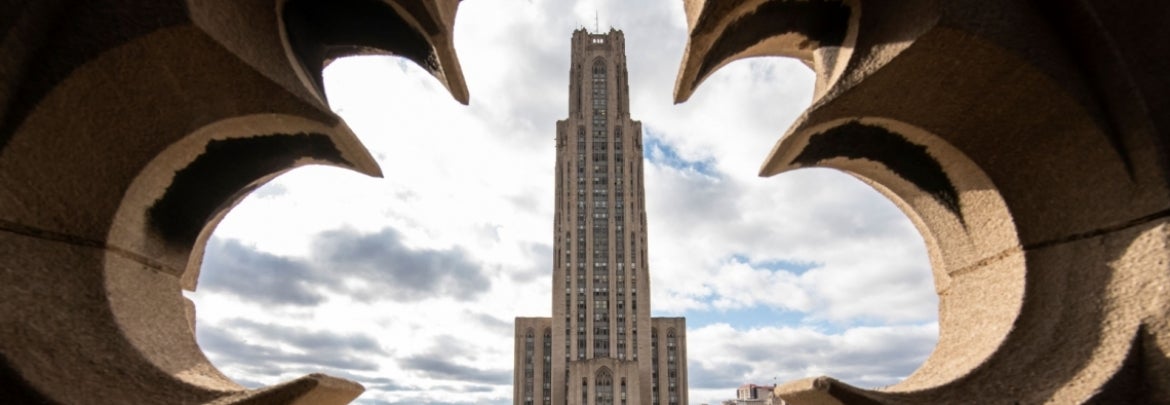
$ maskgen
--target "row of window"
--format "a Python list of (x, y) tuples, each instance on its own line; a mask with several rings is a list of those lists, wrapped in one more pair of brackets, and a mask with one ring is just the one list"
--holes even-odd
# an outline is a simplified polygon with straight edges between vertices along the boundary
[[(592, 97), (593, 111), (592, 122), (594, 130), (593, 137), (604, 139), (608, 121), (606, 112), (607, 108), (607, 98), (606, 67), (603, 60), (597, 60), (592, 69)], [(595, 325), (593, 333), (594, 339), (594, 356), (599, 357), (608, 357), (608, 331), (603, 322), (607, 321), (608, 313), (608, 281), (594, 291), (594, 303)], [(593, 213), (595, 230), (593, 244), (593, 250), (595, 258), (608, 257), (608, 221), (595, 221), (608, 216), (608, 202), (603, 200), (594, 200)], [(593, 150), (594, 174), (592, 181), (595, 194), (608, 186), (607, 172), (609, 168), (603, 163), (607, 158), (606, 143), (595, 141)], [(606, 384), (610, 387), (607, 404), (612, 404), (612, 384)], [(598, 403), (603, 403), (600, 393)], [(595, 278), (595, 286), (601, 281)]]
[[(613, 379), (611, 374), (607, 368), (601, 368), (596, 374), (594, 378), (594, 389), (593, 391), (595, 400), (594, 404), (601, 405), (614, 405), (614, 394)], [(627, 405), (628, 384), (624, 376), (620, 382), (620, 396), (618, 397), (621, 405)], [(589, 394), (589, 385), (588, 378), (582, 378), (581, 390), (582, 396), (582, 404), (588, 404)]]
[[(533, 371), (534, 343), (534, 332), (530, 329), (526, 332), (525, 343), (525, 373), (524, 390), (525, 404), (533, 405), (533, 393), (534, 375)], [(542, 375), (544, 383), (542, 393), (543, 405), (551, 405), (551, 368), (552, 338), (550, 329), (545, 329), (543, 336), (543, 350)]]
[[(577, 318), (578, 357), (584, 358), (586, 313), (592, 311), (594, 355), (606, 355), (609, 349), (609, 304), (616, 298), (618, 303), (617, 322), (619, 356), (623, 356), (627, 345), (625, 337), (625, 287), (624, 272), (626, 251), (623, 224), (625, 217), (621, 174), (626, 165), (623, 156), (622, 128), (618, 125), (614, 130), (613, 157), (617, 164), (613, 168), (619, 178), (611, 185), (609, 179), (609, 149), (606, 143), (608, 120), (608, 73), (605, 63), (599, 60), (593, 66), (591, 78), (592, 82), (590, 102), (592, 106), (592, 152), (590, 157), (593, 162), (589, 191), (591, 204), (586, 202), (585, 171), (586, 128), (579, 126), (577, 141), (577, 204), (579, 209), (577, 219), (578, 236), (577, 251), (578, 270), (577, 289)], [(586, 253), (585, 239), (586, 214), (594, 218), (592, 244), (594, 260), (593, 294), (594, 302), (591, 309), (586, 307), (584, 298), (586, 291), (584, 272)], [(609, 221), (611, 217), (616, 219), (615, 253), (618, 258), (617, 296), (609, 295)], [(572, 240), (570, 232), (565, 232), (565, 267), (572, 268)], [(572, 297), (572, 278), (566, 269), (565, 282), (566, 293), (565, 300), (567, 309)], [(600, 395), (597, 403), (612, 404), (613, 395)], [(566, 336), (570, 331), (571, 315), (566, 313)], [(636, 281), (631, 277), (631, 293), (636, 297)], [(608, 202), (611, 186), (617, 186), (613, 193), (616, 200)], [(578, 97), (582, 95), (579, 68), (578, 73)], [(637, 238), (631, 237), (633, 248), (637, 250)], [(586, 205), (593, 207), (589, 213), (584, 213)], [(631, 307), (636, 311), (636, 298)], [(582, 104), (578, 98), (578, 113)], [(566, 198), (566, 208), (572, 203)], [(636, 340), (636, 331), (631, 329), (632, 333)], [(583, 401), (590, 398), (585, 394)], [(566, 349), (571, 346), (566, 341)]]

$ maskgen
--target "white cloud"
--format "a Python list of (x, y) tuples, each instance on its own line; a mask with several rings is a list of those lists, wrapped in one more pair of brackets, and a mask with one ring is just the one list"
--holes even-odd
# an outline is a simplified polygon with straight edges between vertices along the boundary
[[(216, 231), (217, 243), (236, 243), (240, 257), (258, 258), (251, 262), (231, 262), (231, 255), (208, 259), (196, 299), (202, 342), (216, 364), (239, 380), (266, 385), (318, 370), (358, 380), (368, 386), (361, 403), (510, 403), (512, 385), (499, 374), (512, 368), (512, 317), (550, 315), (554, 122), (567, 114), (568, 42), (573, 28), (592, 26), (595, 9), (604, 31), (610, 24), (626, 32), (633, 115), (677, 161), (645, 165), (654, 312), (714, 318), (715, 322), (692, 323), (689, 333), (692, 403), (715, 402), (744, 382), (767, 383), (827, 373), (861, 385), (885, 385), (907, 375), (934, 346), (936, 303), (920, 236), (891, 203), (849, 175), (825, 170), (804, 170), (768, 179), (756, 178), (757, 167), (782, 132), (809, 102), (813, 75), (800, 63), (773, 58), (737, 62), (712, 75), (687, 104), (674, 106), (671, 94), (685, 35), (682, 2), (507, 0), (460, 4), (455, 41), (472, 97), (470, 107), (457, 104), (435, 79), (407, 61), (382, 56), (338, 60), (325, 71), (329, 100), (380, 163), (386, 179), (374, 179), (340, 169), (317, 167), (297, 169), (264, 186), (234, 209)], [(369, 256), (405, 264), (403, 257), (433, 258), (458, 252), (459, 261), (435, 261), (437, 275), (463, 274), (472, 267), (483, 289), (436, 289), (448, 293), (415, 295), (390, 288), (380, 295), (368, 287), (385, 281), (348, 267), (344, 260), (328, 261), (318, 239), (327, 232), (347, 232), (348, 239), (371, 242)], [(352, 342), (376, 341), (380, 350), (365, 352), (376, 369), (288, 360), (304, 350), (305, 335)], [(279, 270), (261, 263), (279, 263), (321, 280), (313, 271), (334, 271), (345, 278), (308, 285), (279, 279)], [(272, 355), (267, 360), (233, 357), (242, 347), (242, 341)], [(255, 279), (254, 290), (228, 290), (234, 278)], [(440, 349), (460, 351), (437, 363), (422, 360)], [(312, 301), (312, 305), (271, 305), (278, 299)], [(747, 317), (782, 313), (768, 323)], [(377, 242), (383, 230), (392, 230), (395, 238)], [(216, 262), (231, 272), (216, 274)]]
[(728, 391), (724, 390), (723, 396), (709, 397), (719, 393), (718, 388), (729, 385), (733, 388), (744, 382), (763, 384), (781, 383), (801, 378), (829, 375), (863, 387), (878, 387), (894, 383), (913, 371), (932, 351), (937, 334), (937, 323), (917, 325), (866, 327), (858, 327), (836, 334), (824, 333), (808, 327), (775, 327), (738, 329), (726, 324), (715, 324), (688, 331), (688, 352), (692, 391), (691, 403), (718, 403), (718, 399), (725, 399)]

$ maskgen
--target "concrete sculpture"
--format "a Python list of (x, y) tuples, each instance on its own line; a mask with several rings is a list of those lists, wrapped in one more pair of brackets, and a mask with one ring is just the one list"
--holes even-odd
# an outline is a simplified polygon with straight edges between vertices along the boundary
[[(940, 303), (940, 342), (930, 359), (903, 384), (867, 391), (824, 377), (792, 382), (775, 388), (789, 403), (1170, 403), (1170, 223), (1170, 73), (1170, 5), (1154, 0), (1047, 2), (1036, 0), (685, 0), (690, 35), (675, 95), (684, 101), (705, 77), (735, 59), (766, 54), (800, 58), (818, 73), (813, 104), (779, 142), (762, 167), (763, 176), (808, 166), (832, 167), (854, 174), (897, 202), (921, 230), (929, 247)], [(193, 340), (193, 308), (179, 291), (195, 287), (203, 244), (214, 225), (246, 191), (293, 167), (310, 163), (335, 165), (378, 176), (379, 169), (342, 120), (329, 111), (321, 86), (320, 69), (335, 57), (384, 51), (407, 57), (429, 71), (463, 103), (468, 97), (450, 39), (458, 0), (6, 0), (0, 3), (0, 355), (0, 399), (12, 403), (158, 403), (341, 404), (360, 394), (360, 384), (316, 374), (261, 390), (246, 390), (214, 370)]]
[(1169, 6), (1161, 2), (1087, 0), (1078, 2), (886, 0), (685, 0), (690, 32), (676, 87), (676, 101), (685, 101), (702, 81), (720, 67), (740, 58), (768, 55), (799, 58), (816, 72), (815, 101), (777, 143), (761, 169), (762, 177), (811, 166), (835, 168), (857, 176), (896, 202), (925, 236), (940, 300), (940, 340), (932, 356), (904, 382), (879, 390), (858, 389), (825, 376), (777, 386), (776, 393), (791, 404), (950, 403), (1170, 403), (1170, 261), (1168, 256), (1170, 97), (1170, 43)]
[(0, 3), (0, 187), (0, 370), (0, 403), (166, 404), (193, 403), (303, 404), (343, 404), (362, 393), (360, 384), (316, 374), (261, 390), (244, 390), (210, 365), (194, 341), (193, 306), (180, 293), (195, 288), (204, 244), (213, 225), (248, 191), (288, 169), (309, 163), (334, 165), (377, 176), (380, 169), (341, 119), (329, 111), (321, 83), (321, 68), (334, 58), (361, 53), (392, 53), (411, 59), (438, 78), (464, 104), (469, 99), (451, 41), (457, 0), (189, 0), (91, 0), (11, 0)]

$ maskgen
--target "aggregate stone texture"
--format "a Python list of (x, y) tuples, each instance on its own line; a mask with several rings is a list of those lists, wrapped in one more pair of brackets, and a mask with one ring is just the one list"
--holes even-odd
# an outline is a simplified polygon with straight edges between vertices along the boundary
[[(899, 384), (871, 391), (819, 376), (779, 385), (775, 392), (791, 404), (1080, 403), (1170, 403), (1170, 157), (1170, 3), (1153, 0), (1053, 2), (1015, 0), (683, 0), (689, 31), (674, 96), (684, 102), (704, 79), (728, 63), (751, 56), (797, 57), (817, 73), (813, 104), (782, 136), (760, 169), (765, 177), (804, 167), (829, 167), (855, 174), (897, 203), (918, 227), (927, 243), (940, 301), (940, 342), (920, 370)], [(4, 0), (0, 2), (0, 312), (0, 398), (13, 403), (110, 404), (345, 404), (362, 392), (360, 384), (317, 374), (257, 390), (243, 389), (209, 364), (192, 337), (192, 307), (179, 292), (195, 288), (202, 251), (210, 230), (239, 199), (264, 182), (300, 164), (328, 164), (378, 176), (381, 171), (342, 120), (330, 111), (320, 84), (321, 69), (332, 59), (358, 53), (390, 53), (412, 59), (466, 104), (469, 96), (451, 40), (458, 0)], [(174, 200), (202, 187), (212, 191), (206, 199)]]
[(359, 383), (317, 374), (250, 391), (230, 380), (209, 363), (194, 339), (194, 306), (180, 291), (196, 289), (202, 253), (211, 230), (243, 195), (289, 169), (308, 164), (333, 165), (380, 177), (379, 167), (343, 121), (330, 111), (320, 83), (321, 70), (333, 59), (359, 53), (400, 55), (419, 64), (465, 104), (469, 98), (451, 40), (458, 0), (149, 0), (0, 0), (0, 297), (0, 403), (44, 404), (346, 404), (365, 390)]
[(827, 376), (813, 376), (777, 386), (775, 394), (791, 404), (1088, 403), (1170, 403), (1170, 276), (1168, 248), (1170, 103), (1170, 45), (1169, 4), (1153, 1), (1116, 2), (1093, 0), (1075, 2), (887, 0), (683, 0), (690, 32), (674, 94), (681, 103), (718, 67), (752, 56), (798, 57), (817, 74), (812, 104), (778, 141), (760, 169), (763, 177), (807, 167), (828, 167), (854, 174), (894, 201), (909, 216), (926, 240), (939, 298), (940, 341), (929, 359), (905, 381), (879, 389), (860, 389)]

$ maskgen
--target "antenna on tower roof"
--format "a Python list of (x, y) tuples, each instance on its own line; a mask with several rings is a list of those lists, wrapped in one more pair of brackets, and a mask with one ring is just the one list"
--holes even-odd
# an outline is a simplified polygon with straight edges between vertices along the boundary
[(599, 12), (595, 10), (595, 32), (600, 33), (599, 22)]

